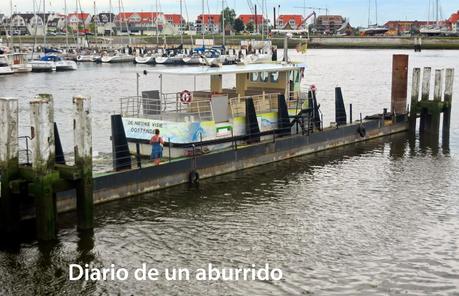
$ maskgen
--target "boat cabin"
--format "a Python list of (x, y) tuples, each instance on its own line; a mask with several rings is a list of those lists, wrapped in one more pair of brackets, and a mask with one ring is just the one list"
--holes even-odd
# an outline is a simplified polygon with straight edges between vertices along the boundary
[[(145, 91), (137, 96), (121, 99), (121, 111), (124, 127), (128, 140), (136, 141), (141, 140), (148, 141), (158, 127), (166, 141), (181, 144), (212, 140), (219, 138), (242, 135), (246, 133), (246, 118), (247, 101), (252, 100), (260, 131), (268, 131), (277, 128), (278, 96), (285, 100), (289, 112), (293, 114), (308, 103), (307, 95), (302, 93), (300, 87), (305, 67), (301, 64), (270, 63), (265, 64), (231, 65), (219, 67), (209, 67), (165, 68), (150, 70), (143, 73), (159, 80), (159, 90)], [(176, 89), (172, 92), (168, 91), (172, 86)], [(201, 86), (209, 85), (207, 89)]]

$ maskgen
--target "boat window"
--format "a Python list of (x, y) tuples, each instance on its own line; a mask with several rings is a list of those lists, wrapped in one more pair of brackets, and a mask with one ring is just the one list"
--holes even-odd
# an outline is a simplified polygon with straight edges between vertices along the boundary
[(292, 81), (294, 80), (294, 71), (290, 71), (289, 74), (289, 80)]
[(295, 82), (299, 83), (300, 81), (300, 71), (295, 71), (296, 75), (296, 79)]
[(251, 73), (251, 81), (253, 82), (258, 81), (259, 77), (259, 73), (255, 72), (253, 73)]
[(269, 73), (267, 72), (261, 72), (260, 77), (262, 82), (268, 82), (269, 78)]
[(278, 82), (279, 78), (279, 72), (271, 72), (270, 74), (271, 78), (271, 82), (275, 83)]

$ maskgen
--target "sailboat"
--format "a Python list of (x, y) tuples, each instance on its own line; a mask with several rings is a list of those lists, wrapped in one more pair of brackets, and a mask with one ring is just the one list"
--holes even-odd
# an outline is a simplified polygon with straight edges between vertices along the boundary
[(4, 55), (0, 55), (0, 75), (5, 75), (14, 74), (14, 72), (9, 63), (8, 62), (7, 56), (3, 54)]
[(9, 61), (10, 66), (14, 72), (15, 73), (28, 73), (32, 71), (32, 66), (29, 62), (27, 58), (27, 54), (25, 53), (12, 53), (7, 55), (8, 63)]
[[(420, 28), (420, 33), (423, 35), (434, 36), (443, 35), (447, 35), (451, 32), (450, 31), (447, 27), (441, 25), (440, 19), (439, 14), (440, 16), (440, 11), (439, 0), (434, 0), (433, 7), (433, 13), (435, 16), (435, 21), (434, 23)], [(431, 7), (430, 4), (430, 0), (429, 2), (429, 12)]]
[(369, 0), (368, 15), (368, 28), (362, 29), (360, 30), (360, 34), (364, 36), (370, 36), (383, 35), (390, 30), (387, 27), (378, 25), (378, 4), (377, 0), (375, 0), (375, 17), (376, 22), (375, 24), (371, 24), (371, 6), (372, 0)]

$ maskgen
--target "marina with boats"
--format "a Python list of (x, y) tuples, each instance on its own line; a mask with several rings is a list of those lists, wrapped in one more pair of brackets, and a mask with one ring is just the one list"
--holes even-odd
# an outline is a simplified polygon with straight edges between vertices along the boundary
[[(373, 0), (362, 1), (362, 9), (375, 7), (375, 23), (369, 18), (367, 27), (352, 31), (351, 21), (329, 13), (334, 7), (307, 7), (310, 2), (302, 2), (303, 18), (285, 13), (292, 3), (273, 6), (275, 24), (267, 22), (267, 1), (246, 1), (251, 13), (238, 16), (244, 30), (237, 33), (230, 31), (239, 26), (224, 16), (232, 12), (225, 1), (207, 2), (193, 4), (201, 25), (194, 35), (179, 26), (190, 17), (166, 16), (159, 0), (153, 2), (152, 12), (124, 12), (127, 0), (118, 1), (118, 14), (96, 13), (101, 0), (92, 8), (98, 21), (85, 14), (78, 0), (76, 12), (61, 20), (69, 30), (46, 34), (56, 21), (50, 15), (42, 16), (49, 27), (30, 16), (31, 30), (38, 36), (24, 37), (10, 27), (14, 35), (0, 39), (0, 114), (0, 295), (79, 295), (149, 295), (153, 292), (166, 295), (244, 295), (369, 294), (454, 295), (459, 289), (455, 279), (459, 230), (459, 183), (453, 181), (459, 173), (459, 109), (456, 103), (459, 60), (455, 50), (430, 50), (429, 46), (454, 49), (459, 38), (440, 36), (454, 30), (450, 21), (438, 35), (419, 31), (443, 25), (440, 11), (437, 22), (415, 24), (408, 21), (381, 25), (377, 5), (390, 5)], [(283, 273), (282, 280), (196, 280), (192, 275), (201, 268), (256, 268), (270, 265)], [(114, 280), (74, 279), (76, 265), (93, 270), (118, 269), (135, 275), (140, 266), (159, 269), (158, 280)], [(165, 280), (164, 276), (175, 267), (190, 271), (190, 280)], [(429, 14), (439, 9), (439, 1), (429, 1)], [(418, 32), (406, 37), (400, 24)], [(96, 30), (105, 15), (104, 32)], [(220, 21), (211, 12), (218, 5)], [(80, 17), (89, 21), (74, 28)]]

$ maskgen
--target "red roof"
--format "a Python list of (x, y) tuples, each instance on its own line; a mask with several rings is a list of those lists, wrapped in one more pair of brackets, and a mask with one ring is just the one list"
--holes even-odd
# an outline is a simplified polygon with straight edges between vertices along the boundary
[(202, 21), (207, 24), (208, 23), (220, 23), (221, 21), (221, 14), (199, 14), (197, 18), (198, 21)]
[(251, 21), (255, 23), (255, 19), (256, 19), (256, 23), (259, 24), (263, 23), (264, 19), (265, 18), (261, 15), (247, 14), (241, 14), (239, 17), (246, 26)]
[(301, 15), (279, 15), (278, 20), (278, 21), (282, 21), (283, 25), (285, 25), (291, 21), (289, 20), (294, 20), (295, 24), (297, 27), (302, 25), (303, 21), (303, 16)]
[(184, 22), (183, 16), (179, 14), (164, 14), (164, 15), (166, 21), (170, 21), (175, 25), (179, 25)]
[(459, 20), (459, 11), (455, 12), (457, 13), (453, 13), (449, 19), (449, 22), (453, 24), (458, 22)]
[(71, 13), (67, 15), (67, 19), (68, 17), (69, 19), (74, 16), (78, 17), (81, 20), (85, 20), (90, 16), (89, 13), (79, 12), (81, 13)]
[(118, 14), (115, 19), (118, 21), (126, 22), (130, 21), (132, 16), (136, 17), (137, 16), (141, 19), (137, 22), (140, 23), (152, 23), (156, 17), (160, 16), (162, 14), (159, 12), (125, 12)]

